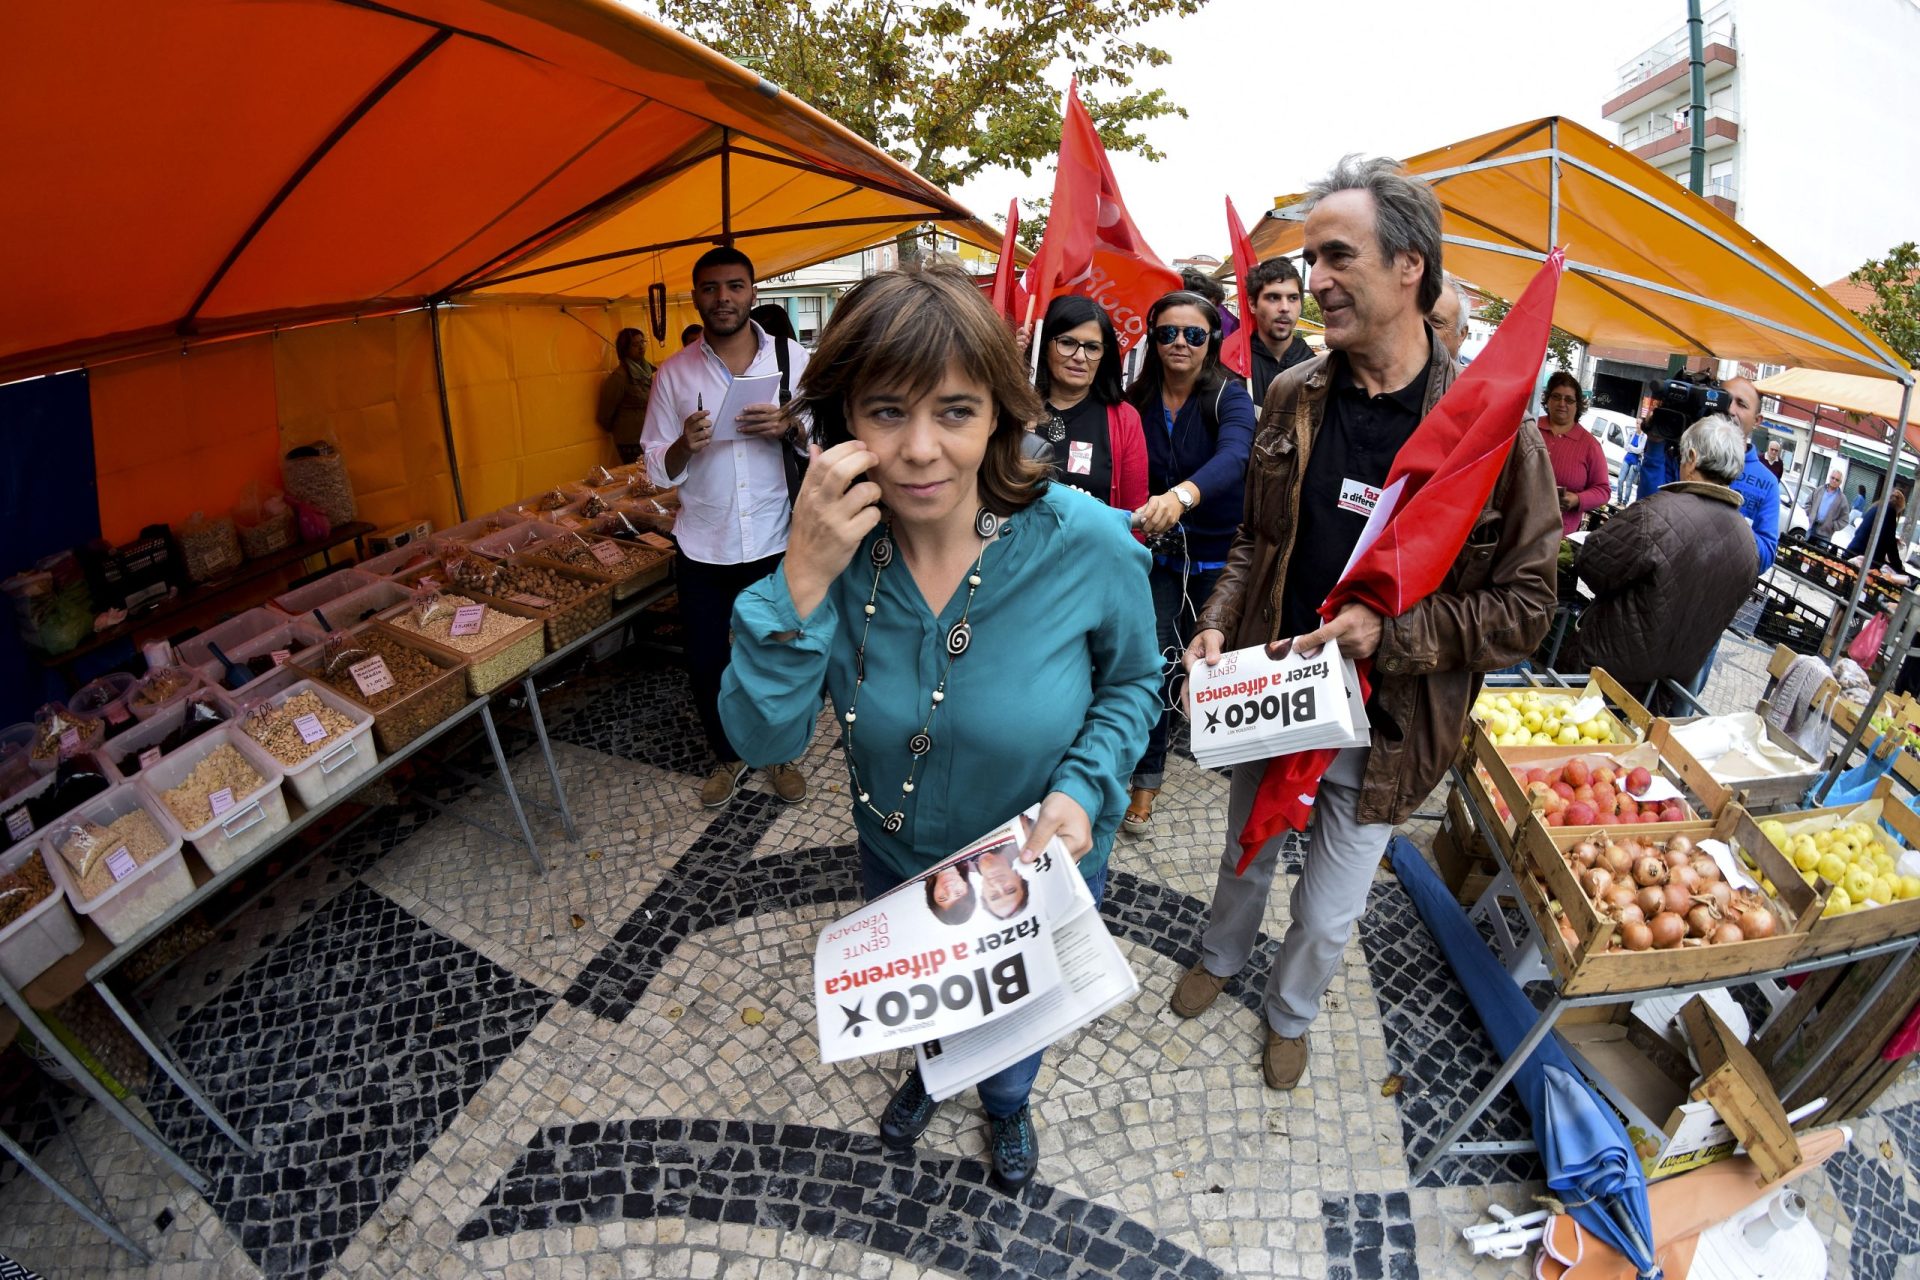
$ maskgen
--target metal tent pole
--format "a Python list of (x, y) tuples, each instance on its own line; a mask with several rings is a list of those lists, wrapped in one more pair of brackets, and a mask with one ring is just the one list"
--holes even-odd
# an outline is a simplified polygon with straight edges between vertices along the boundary
[[(1842, 651), (1851, 630), (1854, 614), (1862, 597), (1868, 574), (1873, 566), (1879, 538), (1888, 514), (1893, 481), (1898, 478), (1898, 463), (1904, 441), (1904, 430), (1897, 424), (1890, 459), (1888, 488), (1876, 508), (1875, 516), (1866, 545), (1866, 554), (1852, 590), (1836, 636), (1832, 656), (1837, 656)], [(1904, 425), (1911, 403), (1914, 383), (1908, 381), (1903, 386), (1899, 423)]]
[(440, 313), (443, 303), (437, 301), (428, 304), (438, 393), (444, 440), (458, 517), (463, 523), (468, 517), (460, 476), (460, 470), (452, 426), (441, 330)]

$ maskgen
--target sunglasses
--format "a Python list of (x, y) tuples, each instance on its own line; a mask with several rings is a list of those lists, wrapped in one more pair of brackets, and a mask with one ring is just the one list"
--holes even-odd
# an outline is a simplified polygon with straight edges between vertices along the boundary
[(1153, 339), (1157, 345), (1169, 345), (1182, 337), (1190, 347), (1200, 347), (1210, 338), (1210, 330), (1204, 327), (1192, 325), (1185, 326), (1159, 325), (1152, 330)]

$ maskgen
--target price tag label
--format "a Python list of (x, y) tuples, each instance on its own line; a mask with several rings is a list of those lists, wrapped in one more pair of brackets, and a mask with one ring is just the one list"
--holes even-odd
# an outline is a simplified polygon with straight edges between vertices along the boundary
[(294, 727), (299, 733), (303, 742), (310, 745), (323, 740), (328, 736), (328, 732), (316, 715), (308, 714), (297, 717), (294, 721)]
[(125, 724), (131, 717), (124, 704), (116, 702), (108, 705), (105, 709), (104, 714), (109, 723), (116, 724)]
[(234, 807), (235, 801), (231, 788), (223, 788), (209, 795), (209, 801), (213, 817), (218, 818)]
[(644, 544), (657, 550), (668, 551), (674, 550), (674, 544), (664, 536), (654, 532), (648, 532), (641, 535), (639, 540)]
[(551, 607), (552, 603), (549, 599), (529, 593), (517, 593), (508, 598), (512, 601), (523, 604), (533, 608), (543, 609)]
[(77, 750), (81, 746), (78, 728), (70, 728), (63, 731), (59, 740), (59, 744), (61, 752), (68, 752)]
[(121, 846), (108, 855), (106, 864), (116, 883), (136, 873), (138, 866), (126, 846)]
[(481, 630), (486, 609), (485, 605), (470, 605), (457, 608), (450, 629), (450, 636), (466, 636), (478, 634)]
[(625, 557), (617, 545), (610, 542), (598, 541), (589, 545), (592, 555), (603, 565), (609, 567), (615, 567), (621, 564)]
[(272, 651), (271, 656), (274, 667), (277, 668), (284, 665), (290, 658), (291, 654), (289, 650), (282, 649)]
[(32, 832), (33, 826), (31, 817), (27, 809), (23, 806), (7, 814), (6, 825), (9, 837), (16, 841), (23, 839)]
[(369, 696), (393, 688), (394, 681), (382, 657), (377, 655), (350, 666), (349, 672), (362, 695)]
[(159, 762), (162, 756), (162, 752), (160, 746), (153, 746), (140, 751), (138, 758), (139, 767), (142, 771)]

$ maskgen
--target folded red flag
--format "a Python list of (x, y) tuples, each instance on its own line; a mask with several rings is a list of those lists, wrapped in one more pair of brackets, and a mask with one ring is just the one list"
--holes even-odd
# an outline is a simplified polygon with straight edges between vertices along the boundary
[(1017, 327), (1021, 321), (1019, 307), (1023, 291), (1019, 285), (1017, 262), (1018, 204), (1017, 198), (1010, 202), (1003, 240), (993, 279), (992, 302), (995, 309), (1011, 326)]
[(1221, 345), (1221, 362), (1242, 378), (1251, 377), (1252, 357), (1250, 345), (1254, 331), (1254, 320), (1247, 288), (1248, 277), (1258, 262), (1246, 232), (1229, 197), (1225, 201), (1232, 259), (1235, 273), (1239, 325), (1232, 328), (1222, 327), (1226, 334)]
[[(1380, 500), (1389, 510), (1372, 543), (1363, 546), (1321, 608), (1322, 620), (1331, 620), (1346, 604), (1358, 602), (1389, 618), (1401, 616), (1438, 588), (1455, 562), (1510, 453), (1545, 356), (1559, 280), (1564, 264), (1564, 249), (1554, 249), (1483, 350), (1422, 421), (1396, 455)], [(1265, 841), (1285, 830), (1305, 830), (1322, 776), (1336, 754), (1333, 748), (1291, 754), (1269, 762), (1239, 840), (1244, 850), (1238, 868), (1243, 873)], [(1370, 659), (1358, 663), (1363, 693), (1370, 693)]]

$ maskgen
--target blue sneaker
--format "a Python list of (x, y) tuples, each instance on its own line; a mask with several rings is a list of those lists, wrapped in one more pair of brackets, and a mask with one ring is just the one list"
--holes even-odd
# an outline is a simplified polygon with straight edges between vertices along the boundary
[(879, 1122), (879, 1134), (884, 1145), (897, 1149), (911, 1148), (928, 1127), (940, 1104), (928, 1094), (916, 1067), (910, 1070), (906, 1078), (881, 1115)]
[(990, 1117), (991, 1131), (990, 1145), (993, 1181), (1008, 1194), (1017, 1194), (1033, 1177), (1037, 1168), (1037, 1138), (1032, 1121), (1030, 1106), (1024, 1104), (1014, 1113), (1005, 1117)]

